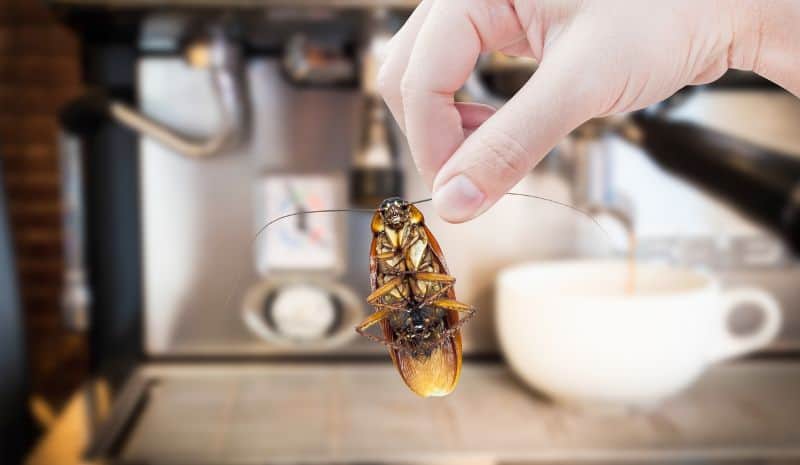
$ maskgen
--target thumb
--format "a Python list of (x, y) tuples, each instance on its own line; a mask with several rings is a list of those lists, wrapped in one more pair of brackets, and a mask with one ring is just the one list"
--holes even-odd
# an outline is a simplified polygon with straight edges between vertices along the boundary
[(463, 222), (478, 216), (491, 206), (523, 177), (568, 133), (594, 115), (586, 97), (589, 92), (581, 91), (579, 63), (572, 66), (552, 60), (541, 65), (533, 76), (518, 93), (471, 134), (445, 163), (436, 175), (433, 185), (433, 202), (438, 214), (448, 222)]

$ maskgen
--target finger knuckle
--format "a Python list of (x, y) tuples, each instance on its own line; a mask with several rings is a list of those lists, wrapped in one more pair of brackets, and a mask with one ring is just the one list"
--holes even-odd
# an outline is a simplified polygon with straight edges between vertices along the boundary
[(485, 159), (488, 168), (503, 178), (513, 177), (522, 172), (528, 170), (530, 165), (529, 154), (525, 147), (516, 138), (501, 130), (487, 127), (482, 133), (479, 143), (482, 149), (486, 151), (490, 156)]

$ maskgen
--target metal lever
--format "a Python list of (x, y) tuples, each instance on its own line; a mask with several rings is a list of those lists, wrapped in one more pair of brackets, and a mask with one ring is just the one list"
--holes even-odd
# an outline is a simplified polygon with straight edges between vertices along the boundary
[(207, 47), (204, 53), (187, 53), (187, 57), (194, 64), (208, 67), (212, 86), (222, 119), (220, 126), (215, 134), (204, 140), (193, 140), (178, 133), (121, 102), (109, 102), (107, 112), (115, 121), (145, 136), (150, 137), (166, 147), (184, 156), (191, 158), (205, 158), (217, 155), (239, 143), (244, 135), (247, 124), (247, 114), (244, 87), (240, 77), (241, 61), (241, 50), (220, 31), (215, 31), (208, 43), (203, 45)]

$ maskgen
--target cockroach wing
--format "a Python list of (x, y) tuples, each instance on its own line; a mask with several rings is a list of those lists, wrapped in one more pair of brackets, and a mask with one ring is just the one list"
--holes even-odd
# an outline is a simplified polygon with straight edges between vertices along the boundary
[(444, 396), (452, 392), (456, 387), (460, 373), (461, 359), (461, 348), (460, 335), (456, 335), (435, 349), (430, 355), (417, 358), (408, 353), (391, 350), (393, 360), (401, 376), (408, 387), (415, 393), (423, 397)]
[[(452, 364), (441, 367), (440, 373), (445, 373), (450, 372), (452, 377), (451, 385), (445, 390), (440, 390), (438, 394), (428, 394), (431, 395), (444, 395), (448, 394), (454, 390), (460, 377), (462, 362), (462, 343), (460, 330), (458, 331), (440, 348), (443, 352), (441, 360)], [(450, 273), (446, 263), (443, 252), (437, 240), (431, 231), (422, 223), (422, 229), (427, 237), (429, 246), (443, 273), (450, 275)], [(456, 311), (448, 311), (448, 327), (451, 328), (459, 324), (459, 313)], [(451, 288), (448, 293), (448, 299), (456, 300), (455, 290)]]

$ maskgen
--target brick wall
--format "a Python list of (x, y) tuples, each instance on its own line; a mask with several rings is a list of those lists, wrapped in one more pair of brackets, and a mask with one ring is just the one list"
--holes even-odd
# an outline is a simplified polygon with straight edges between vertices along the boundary
[(32, 389), (57, 406), (76, 387), (86, 373), (86, 341), (84, 336), (69, 333), (62, 327), (60, 313), (60, 289), (63, 263), (62, 256), (60, 214), (60, 181), (57, 145), (57, 112), (61, 105), (80, 92), (79, 43), (70, 32), (56, 22), (42, 2), (35, 0), (0, 0), (0, 154), (2, 158), (23, 303)]

